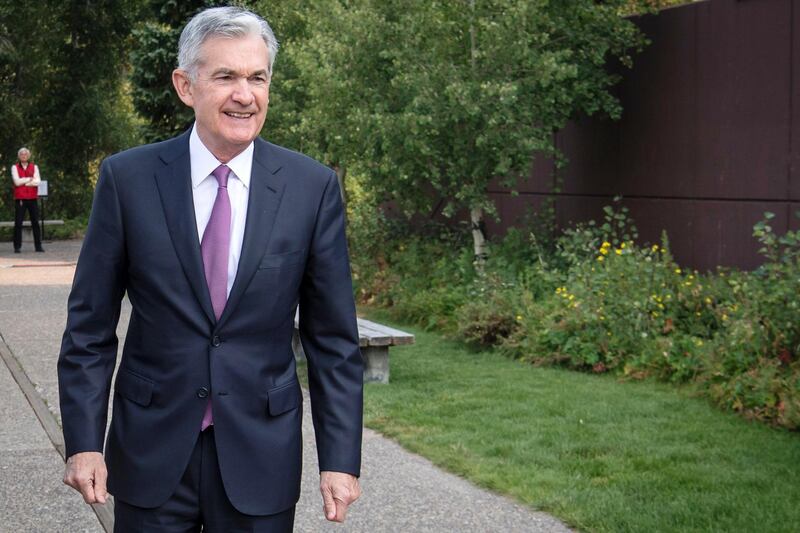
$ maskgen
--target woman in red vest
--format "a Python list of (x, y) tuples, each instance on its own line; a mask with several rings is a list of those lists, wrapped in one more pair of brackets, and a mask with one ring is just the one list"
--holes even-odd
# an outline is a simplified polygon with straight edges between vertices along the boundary
[(44, 252), (41, 243), (37, 197), (38, 199), (38, 186), (40, 182), (39, 168), (33, 163), (29, 161), (31, 153), (27, 148), (23, 147), (18, 152), (18, 162), (10, 168), (14, 185), (15, 222), (13, 242), (15, 253), (20, 253), (22, 225), (26, 209), (30, 214), (31, 224), (34, 236), (35, 248), (37, 252)]

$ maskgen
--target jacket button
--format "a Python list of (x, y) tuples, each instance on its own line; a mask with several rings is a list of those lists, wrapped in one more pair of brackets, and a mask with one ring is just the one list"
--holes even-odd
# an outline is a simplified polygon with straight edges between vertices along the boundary
[(202, 387), (197, 390), (197, 396), (200, 398), (205, 398), (209, 395), (209, 391), (206, 387)]
[(211, 340), (211, 343), (213, 347), (218, 347), (221, 345), (221, 341), (219, 337), (215, 335)]

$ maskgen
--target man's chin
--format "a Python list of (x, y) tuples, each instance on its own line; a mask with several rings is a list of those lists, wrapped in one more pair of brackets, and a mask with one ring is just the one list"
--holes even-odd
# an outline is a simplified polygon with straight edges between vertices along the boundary
[(261, 128), (257, 128), (254, 123), (253, 124), (242, 125), (242, 127), (230, 129), (225, 137), (227, 142), (232, 145), (240, 145), (242, 144), (247, 145), (255, 139), (260, 131)]
[(258, 135), (257, 131), (250, 130), (246, 132), (239, 132), (234, 135), (228, 135), (225, 139), (225, 145), (230, 148), (244, 150)]

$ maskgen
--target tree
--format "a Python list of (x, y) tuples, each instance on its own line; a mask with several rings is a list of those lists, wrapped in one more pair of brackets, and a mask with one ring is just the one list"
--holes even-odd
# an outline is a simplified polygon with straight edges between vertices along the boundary
[(49, 64), (31, 119), (38, 125), (41, 159), (47, 161), (47, 175), (56, 186), (51, 202), (54, 208), (69, 217), (88, 213), (93, 187), (93, 175), (99, 159), (133, 142), (130, 116), (124, 105), (124, 60), (136, 5), (133, 0), (71, 0), (50, 3), (49, 11), (51, 34), (41, 44), (49, 46)]
[(310, 155), (334, 168), (338, 175), (341, 192), (345, 194), (344, 182), (346, 171), (343, 156), (343, 138), (337, 128), (338, 117), (334, 115), (339, 107), (327, 104), (338, 95), (328, 95), (318, 100), (315, 90), (316, 80), (322, 73), (318, 66), (302, 64), (308, 60), (303, 50), (306, 41), (313, 37), (320, 17), (325, 17), (328, 10), (338, 5), (338, 0), (318, 0), (311, 2), (304, 0), (261, 0), (252, 4), (252, 9), (268, 20), (281, 44), (281, 49), (276, 63), (270, 88), (270, 109), (263, 136), (271, 141)]
[(168, 139), (184, 131), (192, 124), (194, 117), (193, 111), (180, 101), (172, 87), (171, 75), (177, 64), (177, 48), (181, 31), (190, 18), (200, 10), (221, 3), (208, 0), (150, 0), (145, 15), (133, 31), (133, 44), (131, 52), (131, 78), (133, 105), (136, 111), (145, 121), (141, 128), (142, 135), (146, 141), (151, 142)]
[(43, 63), (39, 57), (26, 57), (34, 44), (34, 32), (20, 31), (18, 21), (32, 19), (39, 14), (39, 7), (17, 2), (0, 2), (0, 124), (4, 124), (0, 131), (0, 170), (2, 174), (0, 192), (0, 218), (10, 218), (13, 212), (12, 185), (7, 167), (16, 159), (16, 150), (24, 144), (29, 146), (33, 144), (33, 132), (26, 118), (34, 104), (32, 96), (36, 88), (35, 81), (42, 76)]
[(429, 210), (436, 200), (433, 192), (445, 198), (444, 213), (450, 215), (465, 207), (470, 213), (477, 261), (482, 261), (486, 253), (482, 213), (495, 210), (485, 191), (490, 180), (500, 176), (509, 187), (528, 172), (533, 154), (556, 154), (552, 134), (577, 114), (605, 113), (615, 118), (620, 112), (619, 103), (609, 90), (618, 78), (605, 67), (613, 59), (630, 65), (630, 51), (644, 44), (638, 28), (618, 14), (626, 0), (599, 3), (589, 0), (554, 2), (543, 0), (471, 0), (436, 2), (424, 0), (313, 1), (315, 26), (297, 56), (309, 103), (303, 113), (301, 130), (325, 137), (317, 146), (332, 153), (329, 158), (355, 166), (367, 176), (369, 186), (384, 198), (394, 200), (409, 213)]

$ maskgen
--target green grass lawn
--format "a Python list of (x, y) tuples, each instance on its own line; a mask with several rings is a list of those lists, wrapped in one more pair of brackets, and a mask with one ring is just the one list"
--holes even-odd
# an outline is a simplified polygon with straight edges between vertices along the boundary
[(370, 311), (371, 318), (416, 334), (416, 345), (391, 349), (391, 385), (368, 384), (365, 391), (365, 424), (447, 469), (474, 482), (556, 516), (583, 531), (742, 531), (755, 532), (800, 531), (800, 436), (747, 421), (718, 410), (684, 390), (652, 382), (620, 382), (612, 376), (596, 376), (555, 369), (535, 368), (489, 352), (472, 352), (463, 345), (410, 326), (391, 322), (382, 312)]

